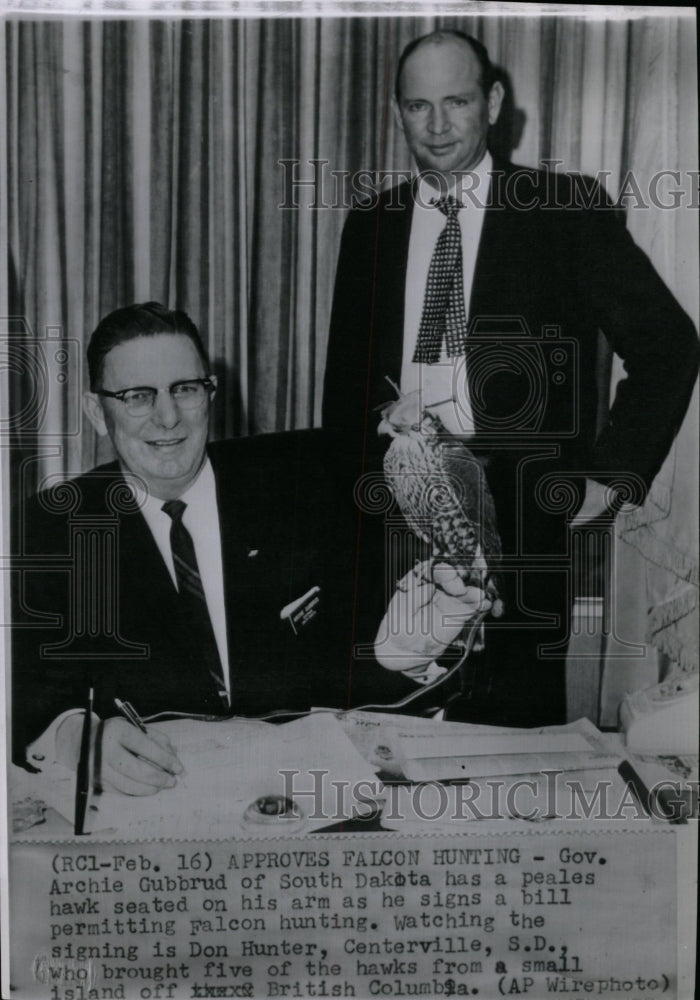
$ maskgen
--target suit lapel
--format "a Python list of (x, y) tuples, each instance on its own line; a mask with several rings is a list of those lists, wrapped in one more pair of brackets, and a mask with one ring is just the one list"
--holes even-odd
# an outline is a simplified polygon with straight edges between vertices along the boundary
[(236, 461), (236, 454), (229, 451), (220, 454), (216, 447), (208, 449), (214, 472), (221, 543), (224, 596), (231, 691), (234, 698), (237, 689), (236, 674), (239, 652), (242, 647), (242, 631), (255, 609), (248, 607), (252, 594), (256, 594), (261, 562), (260, 549), (256, 542), (257, 533), (250, 522), (251, 508), (245, 501), (245, 495), (257, 487), (255, 470), (247, 469), (240, 449), (236, 449), (240, 460)]
[[(116, 461), (96, 470), (85, 477), (86, 496), (81, 513), (102, 516), (116, 509), (118, 522), (117, 553), (122, 582), (128, 579), (129, 585), (128, 591), (143, 593), (151, 590), (158, 594), (177, 593), (159, 549), (141, 511), (132, 496), (130, 487)], [(134, 573), (135, 564), (141, 568), (140, 572)], [(107, 506), (106, 500), (108, 496), (113, 497)]]
[(528, 385), (501, 364), (490, 370), (489, 379), (483, 380), (478, 396), (471, 381), (474, 376), (474, 367), (469, 364), (470, 351), (481, 353), (480, 363), (475, 366), (484, 371), (484, 352), (490, 352), (492, 337), (494, 349), (501, 342), (503, 334), (516, 338), (510, 342), (517, 346), (529, 332), (522, 319), (531, 312), (530, 303), (538, 291), (533, 266), (536, 227), (532, 215), (512, 204), (512, 198), (506, 197), (506, 180), (513, 171), (511, 165), (494, 163), (493, 185), (483, 222), (473, 280), (469, 311), (470, 332), (467, 347), (467, 376), (470, 380), (472, 400), (480, 398), (483, 410), (474, 412), (477, 429), (483, 428), (484, 417), (488, 417), (489, 426), (493, 427), (493, 420), (502, 420), (517, 411), (520, 404), (527, 405)]
[(178, 630), (179, 615), (177, 611), (177, 591), (157, 544), (141, 511), (135, 508), (133, 512), (122, 513), (119, 523), (119, 543), (122, 604), (127, 618), (139, 623), (146, 621), (160, 621), (162, 625), (161, 633), (175, 635)]
[(377, 217), (377, 250), (374, 288), (373, 331), (373, 370), (375, 374), (374, 404), (391, 399), (392, 393), (386, 381), (386, 375), (396, 382), (400, 379), (404, 323), (406, 275), (410, 235), (414, 201), (412, 187), (404, 183), (395, 195), (397, 203), (403, 207), (391, 208), (383, 202)]
[(143, 577), (161, 594), (176, 594), (176, 590), (165, 562), (141, 511), (122, 517), (120, 523), (121, 545), (124, 555), (133, 563), (134, 553), (138, 553), (139, 561), (143, 563), (144, 571)]
[(473, 278), (468, 317), (470, 323), (477, 317), (493, 317), (503, 314), (503, 296), (505, 291), (518, 284), (511, 244), (512, 209), (503, 195), (503, 181), (508, 172), (504, 165), (494, 162), (494, 173), (488, 206), (485, 211)]
[[(288, 627), (280, 621), (280, 611), (290, 599), (289, 592), (297, 567), (296, 559), (290, 563), (296, 552), (292, 535), (294, 524), (289, 505), (294, 492), (289, 483), (289, 453), (277, 458), (265, 448), (259, 449), (251, 438), (236, 442), (222, 442), (223, 448), (215, 445), (210, 452), (216, 483), (221, 538), (232, 711), (236, 713), (258, 712), (270, 704), (270, 685), (282, 683), (276, 671), (283, 669)], [(270, 488), (276, 474), (282, 480), (277, 491)], [(301, 596), (301, 591), (294, 591), (293, 597)]]

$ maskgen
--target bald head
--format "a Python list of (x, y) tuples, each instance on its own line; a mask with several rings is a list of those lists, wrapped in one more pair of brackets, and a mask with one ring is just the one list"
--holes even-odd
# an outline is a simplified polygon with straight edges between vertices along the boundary
[(485, 96), (487, 97), (494, 79), (494, 70), (485, 46), (474, 37), (457, 30), (439, 30), (415, 39), (406, 46), (402, 52), (398, 63), (395, 80), (395, 100), (400, 102), (402, 72), (405, 64), (414, 52), (423, 46), (430, 45), (440, 46), (449, 41), (460, 43), (468, 48), (478, 60), (480, 67), (480, 83)]

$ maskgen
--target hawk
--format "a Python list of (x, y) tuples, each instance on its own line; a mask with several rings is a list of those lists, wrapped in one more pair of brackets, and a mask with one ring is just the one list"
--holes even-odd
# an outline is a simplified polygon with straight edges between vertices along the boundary
[(423, 406), (420, 392), (413, 392), (384, 407), (378, 432), (389, 434), (393, 439), (384, 457), (384, 476), (412, 532), (430, 546), (433, 566), (445, 563), (453, 567), (465, 585), (481, 588), (492, 605), (492, 614), (498, 618), (504, 610), (496, 571), (502, 552), (493, 499), (481, 464), (468, 447), (447, 431), (438, 416)]

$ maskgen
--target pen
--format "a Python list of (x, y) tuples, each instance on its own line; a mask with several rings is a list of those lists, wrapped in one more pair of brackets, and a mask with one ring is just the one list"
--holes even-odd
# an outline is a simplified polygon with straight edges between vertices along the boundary
[[(138, 713), (129, 702), (124, 702), (118, 698), (114, 698), (114, 704), (120, 712), (132, 725), (140, 730), (144, 734), (148, 735), (148, 730), (143, 720)], [(145, 760), (154, 767), (163, 771), (168, 774), (175, 775), (182, 772), (182, 765), (180, 765), (180, 771), (175, 771), (163, 764), (154, 762), (148, 755), (136, 754), (141, 759)]]
[(130, 703), (121, 701), (119, 698), (115, 698), (114, 701), (116, 707), (125, 717), (130, 722), (143, 733), (147, 734), (147, 729), (143, 721), (136, 711)]
[(636, 769), (625, 759), (619, 765), (618, 772), (632, 790), (638, 802), (647, 815), (662, 819), (672, 824), (686, 824), (690, 806), (690, 802), (679, 793), (674, 797), (668, 788), (655, 787), (649, 788)]
[[(120, 712), (132, 725), (140, 730), (144, 734), (148, 735), (148, 730), (143, 720), (139, 715), (129, 701), (125, 702), (115, 697), (114, 704)], [(142, 759), (146, 760), (155, 767), (168, 773), (173, 775), (178, 773), (161, 764), (157, 764), (148, 757), (136, 754)]]
[(650, 802), (650, 793), (646, 786), (630, 763), (624, 758), (619, 765), (618, 772), (627, 785), (631, 789), (638, 804), (647, 817), (651, 817)]
[(92, 716), (94, 697), (94, 688), (90, 687), (89, 691), (88, 702), (84, 716), (76, 781), (76, 796), (74, 829), (75, 835), (83, 835), (85, 818), (90, 787), (90, 751)]

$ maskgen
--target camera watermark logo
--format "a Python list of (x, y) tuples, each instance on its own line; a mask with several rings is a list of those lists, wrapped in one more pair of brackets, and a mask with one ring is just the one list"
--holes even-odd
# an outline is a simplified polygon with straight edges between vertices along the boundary
[(0, 320), (0, 368), (5, 371), (8, 385), (8, 408), (0, 414), (0, 439), (10, 438), (15, 441), (34, 440), (40, 434), (42, 441), (75, 436), (81, 432), (81, 346), (79, 341), (65, 336), (61, 326), (47, 326), (40, 335), (36, 336), (25, 317), (5, 317)]

